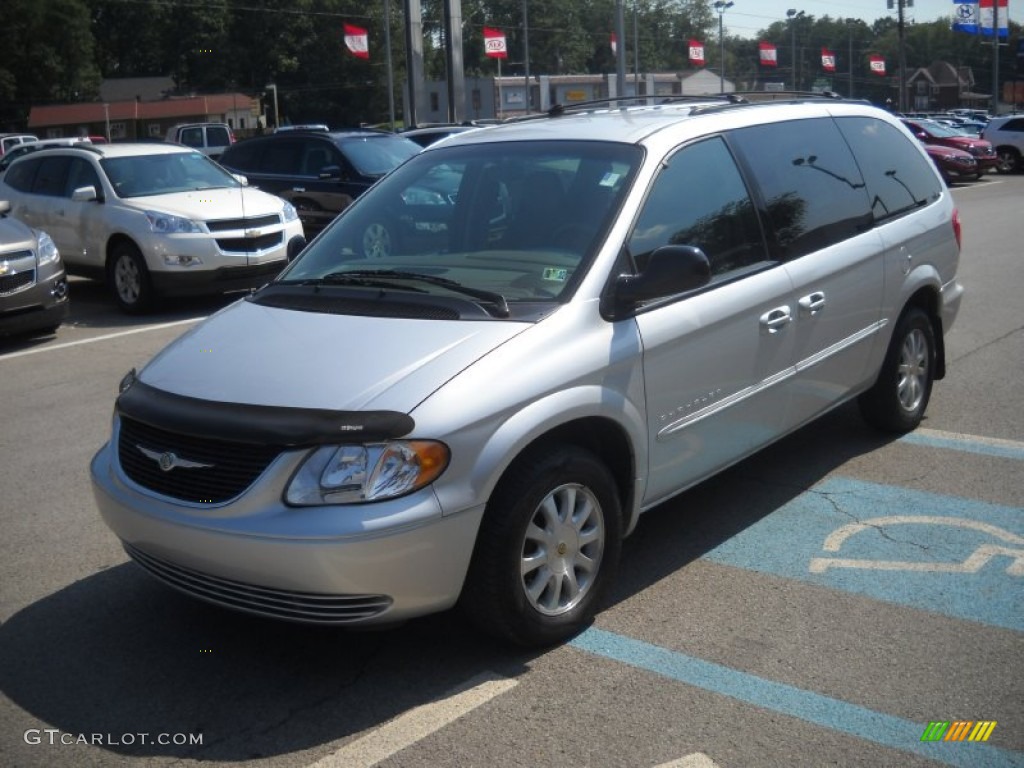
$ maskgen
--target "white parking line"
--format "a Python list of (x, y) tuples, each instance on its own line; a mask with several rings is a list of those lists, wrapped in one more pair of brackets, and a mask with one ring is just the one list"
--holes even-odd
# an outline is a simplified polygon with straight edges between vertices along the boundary
[(471, 679), (464, 684), (450, 691), (439, 700), (419, 706), (411, 710), (316, 762), (306, 768), (369, 768), (419, 741), (517, 685), (517, 680), (500, 677), (488, 671)]
[(0, 355), (0, 361), (46, 352), (54, 351), (135, 334), (159, 330), (194, 323), (206, 318), (198, 317), (189, 319), (171, 322), (123, 331), (75, 341), (38, 347), (4, 355)]
[(703, 753), (693, 753), (673, 761), (661, 764), (654, 768), (721, 768), (710, 757)]

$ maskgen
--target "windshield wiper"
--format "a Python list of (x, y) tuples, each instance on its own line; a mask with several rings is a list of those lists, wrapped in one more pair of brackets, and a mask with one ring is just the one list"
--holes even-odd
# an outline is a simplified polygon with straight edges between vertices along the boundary
[(439, 286), (492, 305), (498, 317), (510, 317), (510, 311), (506, 298), (500, 293), (468, 287), (451, 279), (435, 276), (397, 270), (352, 270), (354, 271), (334, 272), (323, 276), (320, 280), (326, 283), (342, 282), (340, 283), (365, 284), (380, 285), (383, 280), (413, 280)]

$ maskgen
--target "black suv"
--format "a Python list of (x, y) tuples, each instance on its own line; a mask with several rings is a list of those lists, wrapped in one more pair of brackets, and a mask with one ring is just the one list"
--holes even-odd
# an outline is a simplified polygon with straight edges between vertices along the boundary
[(378, 179), (420, 151), (421, 147), (409, 139), (385, 132), (370, 130), (348, 130), (340, 131), (298, 130), (253, 138), (231, 145), (220, 158), (220, 163), (232, 172), (245, 175), (252, 186), (287, 199), (297, 208), (306, 233), (315, 233), (324, 227), (357, 197)]

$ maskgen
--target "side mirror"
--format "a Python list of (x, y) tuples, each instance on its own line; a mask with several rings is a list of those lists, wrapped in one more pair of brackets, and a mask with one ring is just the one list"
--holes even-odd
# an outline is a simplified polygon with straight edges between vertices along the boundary
[(245, 175), (236, 173), (230, 174), (243, 186), (248, 186), (248, 180)]
[(99, 197), (95, 187), (91, 185), (74, 189), (71, 196), (71, 201), (80, 202), (99, 201)]
[(711, 274), (709, 260), (702, 250), (693, 246), (668, 245), (660, 247), (652, 253), (643, 272), (618, 276), (613, 287), (614, 316), (618, 318), (631, 311), (642, 302), (670, 296), (703, 287), (710, 282)]
[(10, 208), (11, 208), (9, 200), (0, 200), (0, 215), (3, 215), (9, 212)]

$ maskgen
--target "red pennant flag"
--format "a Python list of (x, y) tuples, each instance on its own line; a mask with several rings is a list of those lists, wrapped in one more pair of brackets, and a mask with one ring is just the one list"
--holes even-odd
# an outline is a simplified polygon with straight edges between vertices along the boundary
[(870, 67), (870, 71), (874, 74), (881, 76), (885, 76), (886, 72), (885, 61), (883, 56), (873, 55), (869, 57)]
[(834, 73), (836, 70), (836, 61), (835, 54), (825, 47), (822, 47), (821, 51), (822, 63), (822, 67), (824, 71)]
[(484, 27), (483, 32), (485, 47), (485, 53), (487, 57), (507, 59), (506, 37), (501, 30)]
[(617, 54), (617, 38), (614, 32), (610, 34), (610, 47), (613, 55)]
[(368, 34), (366, 29), (347, 23), (344, 24), (344, 38), (345, 44), (349, 51), (355, 56), (364, 59), (369, 59), (368, 40)]
[(760, 65), (766, 67), (777, 67), (777, 50), (774, 44), (767, 42), (760, 42), (759, 47)]
[(703, 43), (692, 39), (689, 42), (689, 61), (695, 65), (703, 67), (705, 65), (704, 50)]

